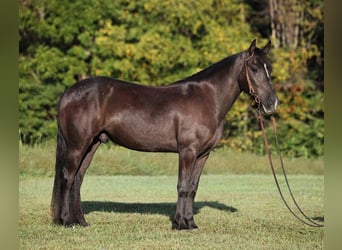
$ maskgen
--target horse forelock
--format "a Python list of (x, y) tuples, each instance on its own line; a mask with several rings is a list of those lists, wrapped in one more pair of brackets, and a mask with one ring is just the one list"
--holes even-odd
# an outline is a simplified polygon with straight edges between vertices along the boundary
[(266, 64), (267, 69), (270, 74), (272, 71), (272, 66), (271, 61), (268, 56), (264, 53), (263, 52), (261, 49), (257, 48), (255, 50), (256, 53), (255, 53), (258, 57), (258, 61), (260, 62), (262, 66), (265, 64)]

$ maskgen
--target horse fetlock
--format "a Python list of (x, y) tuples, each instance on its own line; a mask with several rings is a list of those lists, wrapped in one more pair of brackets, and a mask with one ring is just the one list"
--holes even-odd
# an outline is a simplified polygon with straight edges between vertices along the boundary
[(188, 225), (188, 229), (198, 229), (198, 227), (195, 223), (193, 217), (192, 217), (188, 219), (184, 219), (186, 220), (186, 224)]
[(81, 226), (86, 227), (90, 225), (86, 222), (86, 221), (84, 217), (83, 216), (78, 220), (78, 224)]
[(70, 216), (69, 212), (65, 211), (66, 212), (62, 212), (60, 216), (60, 220), (62, 225), (67, 226), (71, 224), (70, 217)]
[(89, 226), (89, 225), (84, 218), (84, 217), (79, 218), (75, 219), (76, 218), (71, 218), (71, 216), (64, 215), (63, 217), (62, 215), (58, 222), (58, 224), (61, 224), (66, 227), (71, 227), (77, 225), (81, 225), (79, 226), (85, 227)]
[(198, 227), (195, 223), (194, 220), (188, 221), (184, 218), (183, 219), (179, 221), (175, 221), (175, 228), (178, 230), (189, 230), (198, 229)]
[(182, 218), (178, 220), (177, 219), (174, 221), (175, 225), (174, 224), (175, 229), (180, 230), (188, 229), (188, 226), (184, 218)]
[(192, 215), (190, 216), (185, 217), (182, 215), (178, 213), (177, 213), (174, 218), (174, 228), (178, 230), (188, 230), (197, 229), (198, 227), (195, 223)]

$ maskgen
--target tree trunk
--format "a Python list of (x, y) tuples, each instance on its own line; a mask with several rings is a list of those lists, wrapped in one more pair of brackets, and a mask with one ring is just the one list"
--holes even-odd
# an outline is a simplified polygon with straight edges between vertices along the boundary
[(299, 44), (301, 34), (300, 33), (302, 24), (303, 14), (303, 5), (302, 1), (292, 0), (269, 0), (269, 6), (271, 25), (271, 36), (275, 47), (282, 47), (297, 48)]

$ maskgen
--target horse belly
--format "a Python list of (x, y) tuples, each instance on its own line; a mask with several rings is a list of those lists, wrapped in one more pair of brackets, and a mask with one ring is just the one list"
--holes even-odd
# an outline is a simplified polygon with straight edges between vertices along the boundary
[(167, 117), (160, 117), (157, 119), (151, 119), (151, 117), (144, 117), (137, 114), (136, 115), (128, 114), (121, 114), (120, 117), (117, 117), (107, 130), (108, 134), (112, 141), (122, 146), (139, 151), (156, 152), (177, 152), (177, 144), (174, 126), (172, 121), (168, 121)]

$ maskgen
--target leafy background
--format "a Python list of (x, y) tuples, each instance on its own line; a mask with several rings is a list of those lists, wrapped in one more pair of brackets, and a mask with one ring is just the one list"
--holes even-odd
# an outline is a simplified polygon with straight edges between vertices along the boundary
[[(137, 1), (117, 0), (72, 0), (21, 0), (19, 4), (20, 23), (19, 28), (19, 141), (24, 144), (36, 144), (56, 139), (56, 108), (59, 97), (65, 89), (77, 81), (90, 76), (103, 75), (149, 85), (159, 86), (181, 79), (202, 69), (223, 58), (246, 49), (255, 37), (261, 47), (270, 39), (274, 46), (270, 55), (273, 62), (273, 81), (280, 100), (280, 105), (276, 117), (278, 121), (278, 129), (282, 152), (288, 157), (322, 157), (324, 153), (324, 108), (323, 101), (324, 87), (323, 0), (287, 0), (256, 1), (218, 0), (164, 0), (141, 0)], [(261, 133), (248, 97), (244, 93), (228, 114), (225, 134), (220, 145), (238, 151), (248, 151), (259, 154), (263, 153)]]

